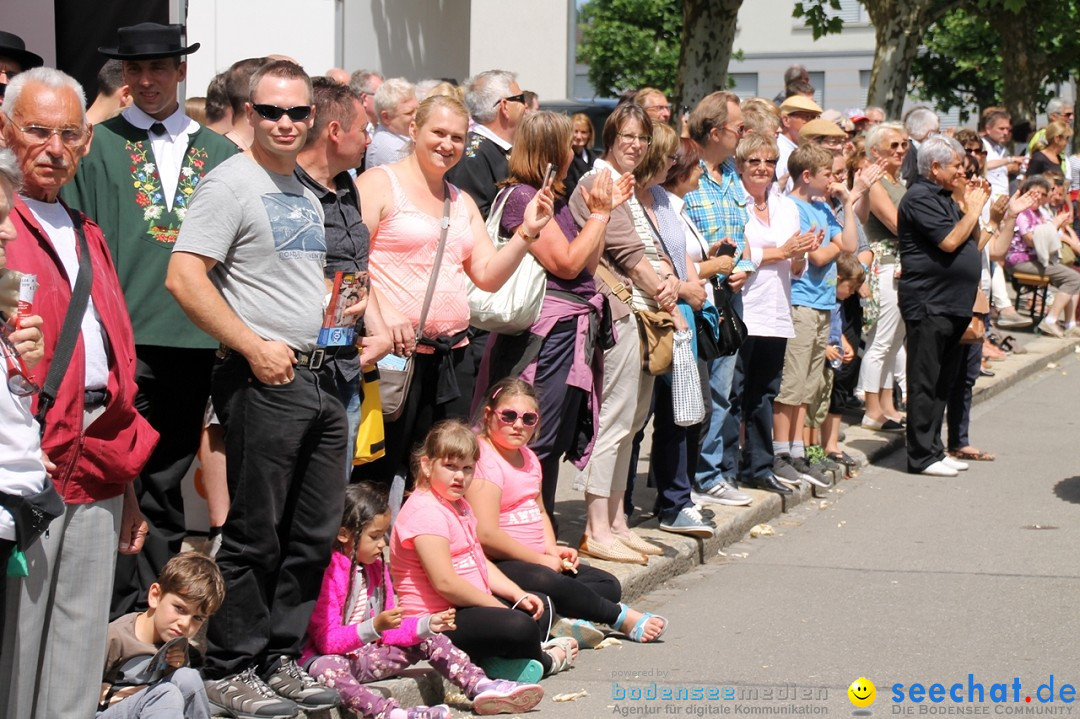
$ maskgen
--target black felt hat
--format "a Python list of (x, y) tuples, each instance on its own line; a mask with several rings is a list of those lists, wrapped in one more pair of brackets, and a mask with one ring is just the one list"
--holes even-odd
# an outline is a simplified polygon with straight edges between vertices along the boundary
[(186, 47), (183, 44), (184, 25), (176, 24), (165, 25), (148, 22), (121, 28), (117, 31), (117, 45), (113, 47), (99, 47), (99, 52), (107, 57), (124, 60), (151, 59), (182, 56), (192, 53), (199, 49), (200, 43), (195, 43)]
[(20, 64), (24, 70), (44, 65), (43, 58), (37, 54), (27, 51), (24, 40), (19, 36), (9, 32), (0, 31), (0, 55), (10, 57)]

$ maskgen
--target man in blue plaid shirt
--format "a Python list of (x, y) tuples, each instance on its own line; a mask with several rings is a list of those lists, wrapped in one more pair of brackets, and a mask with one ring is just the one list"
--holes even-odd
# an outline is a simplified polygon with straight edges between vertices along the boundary
[[(717, 91), (701, 100), (689, 117), (689, 135), (701, 148), (704, 168), (699, 187), (686, 195), (686, 212), (712, 246), (726, 239), (735, 243), (737, 263), (729, 277), (717, 276), (713, 292), (730, 291), (732, 309), (741, 313), (741, 289), (755, 265), (748, 259), (743, 259), (745, 226), (748, 218), (744, 188), (735, 168), (735, 150), (745, 131), (738, 99), (732, 92)], [(692, 495), (693, 501), (736, 506), (748, 505), (752, 498), (737, 490), (736, 482), (739, 466), (739, 425), (738, 408), (732, 408), (732, 397), (741, 394), (741, 388), (733, 387), (737, 354), (715, 359), (708, 364), (711, 401), (711, 413), (701, 431), (698, 462)]]

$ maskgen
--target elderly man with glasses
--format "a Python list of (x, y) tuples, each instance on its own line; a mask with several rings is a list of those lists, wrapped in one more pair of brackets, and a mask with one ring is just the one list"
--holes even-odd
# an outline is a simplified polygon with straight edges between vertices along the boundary
[(5, 635), (0, 657), (0, 713), (12, 717), (87, 717), (93, 714), (101, 678), (86, 668), (103, 666), (109, 605), (117, 548), (122, 553), (138, 553), (146, 531), (131, 484), (151, 456), (158, 434), (136, 410), (135, 353), (133, 334), (122, 292), (102, 230), (82, 213), (70, 209), (59, 199), (60, 189), (70, 181), (91, 143), (82, 89), (74, 79), (55, 69), (42, 67), (20, 73), (8, 86), (0, 119), (0, 130), (24, 173), (23, 186), (11, 212), (18, 239), (6, 248), (8, 267), (37, 276), (38, 288), (32, 308), (44, 318), (45, 356), (35, 373), (43, 379), (60, 353), (57, 342), (70, 307), (89, 288), (74, 348), (53, 403), (46, 414), (42, 447), (56, 466), (53, 478), (66, 506), (64, 515), (53, 522), (46, 534), (26, 552), (30, 576), (20, 582), (9, 578), (7, 589), (8, 614), (17, 613), (17, 627)]

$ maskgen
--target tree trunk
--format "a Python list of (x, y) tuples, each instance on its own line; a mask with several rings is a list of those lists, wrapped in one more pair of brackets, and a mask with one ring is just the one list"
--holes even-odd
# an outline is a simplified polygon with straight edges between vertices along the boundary
[(1017, 126), (1026, 121), (1032, 123), (1032, 132), (1038, 111), (1037, 106), (1037, 91), (1043, 84), (1050, 70), (1045, 53), (1035, 45), (1036, 31), (1029, 13), (997, 12), (989, 20), (1000, 38), (1002, 58), (1006, 58), (1007, 71), (1002, 74), (1002, 103), (1011, 115), (1013, 126)]
[(685, 104), (691, 106), (713, 91), (727, 89), (727, 73), (735, 36), (737, 14), (744, 0), (683, 0), (683, 42), (681, 47), (677, 79), (672, 104), (678, 108)]
[(875, 28), (876, 46), (867, 104), (884, 107), (886, 116), (891, 119), (900, 119), (911, 75), (912, 65), (918, 51), (924, 30), (945, 14), (950, 8), (958, 5), (960, 1), (942, 0), (862, 0)]

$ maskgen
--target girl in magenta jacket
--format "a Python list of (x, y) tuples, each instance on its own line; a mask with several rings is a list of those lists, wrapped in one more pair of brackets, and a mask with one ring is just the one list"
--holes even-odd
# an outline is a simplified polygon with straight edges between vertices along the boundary
[(544, 690), (538, 685), (490, 679), (440, 632), (455, 629), (455, 609), (417, 617), (403, 617), (401, 608), (396, 608), (388, 566), (381, 560), (390, 518), (386, 498), (374, 484), (362, 483), (347, 487), (344, 515), (330, 563), (325, 572), (319, 597), (308, 626), (308, 639), (301, 661), (313, 677), (340, 692), (344, 706), (364, 718), (384, 719), (450, 719), (450, 709), (444, 705), (403, 709), (394, 699), (365, 687), (362, 683), (390, 678), (424, 659), (472, 699), (474, 713), (484, 715), (528, 711), (542, 700)]

